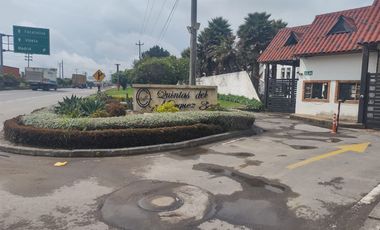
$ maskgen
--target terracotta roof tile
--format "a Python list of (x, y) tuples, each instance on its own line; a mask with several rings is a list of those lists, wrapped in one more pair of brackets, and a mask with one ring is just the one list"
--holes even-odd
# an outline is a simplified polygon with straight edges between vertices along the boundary
[(262, 54), (259, 59), (259, 62), (285, 61), (289, 61), (293, 60), (293, 55), (295, 50), (298, 45), (286, 46), (285, 45), (285, 44), (289, 38), (292, 32), (294, 32), (294, 33), (298, 39), (302, 39), (303, 35), (305, 34), (309, 27), (309, 25), (305, 25), (307, 26), (303, 26), (288, 28), (281, 29), (275, 37), (271, 42), (268, 47)]
[[(279, 31), (268, 47), (259, 58), (259, 62), (269, 62), (288, 61), (292, 60), (296, 57), (326, 54), (352, 52), (358, 52), (362, 49), (360, 43), (376, 43), (380, 42), (380, 0), (375, 0), (373, 5), (365, 7), (330, 13), (317, 16), (311, 25), (291, 28), (286, 28)], [(345, 18), (346, 22), (356, 30), (350, 33), (328, 34), (342, 16)], [(292, 30), (300, 39), (299, 43), (294, 46), (285, 46), (285, 42), (289, 37)], [(301, 32), (301, 36), (297, 35)]]
[[(372, 13), (372, 7), (364, 7), (362, 8), (336, 12), (317, 16), (310, 27), (309, 32), (305, 34), (302, 40), (299, 44), (294, 54), (297, 56), (323, 54), (346, 52), (352, 52), (361, 50), (361, 46), (357, 43), (368, 34), (367, 26), (368, 28), (368, 21)], [(357, 28), (354, 32), (348, 33), (333, 34), (329, 35), (330, 31), (338, 21), (341, 16), (344, 16), (348, 23)]]

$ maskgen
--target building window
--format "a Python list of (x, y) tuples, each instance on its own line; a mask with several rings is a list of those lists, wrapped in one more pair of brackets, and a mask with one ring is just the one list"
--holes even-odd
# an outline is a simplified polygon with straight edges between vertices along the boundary
[(299, 39), (296, 33), (292, 31), (290, 34), (290, 35), (288, 39), (285, 44), (285, 46), (292, 46), (298, 44), (299, 40)]
[(340, 16), (338, 19), (338, 21), (336, 23), (329, 32), (328, 35), (331, 35), (345, 33), (351, 33), (357, 30), (356, 29), (356, 28), (354, 19), (344, 16)]
[(360, 97), (360, 81), (339, 81), (337, 82), (336, 97), (336, 101), (342, 100), (348, 102), (352, 102), (356, 103), (359, 101)]
[(281, 78), (284, 79), (285, 79), (285, 69), (283, 66), (281, 69)]
[(329, 101), (329, 97), (330, 83), (329, 81), (311, 81), (313, 82), (307, 81), (309, 82), (304, 82), (303, 93), (303, 97), (304, 101), (318, 101), (327, 102)]
[(287, 68), (286, 74), (286, 78), (289, 79), (291, 78), (291, 71), (292, 69), (291, 68)]

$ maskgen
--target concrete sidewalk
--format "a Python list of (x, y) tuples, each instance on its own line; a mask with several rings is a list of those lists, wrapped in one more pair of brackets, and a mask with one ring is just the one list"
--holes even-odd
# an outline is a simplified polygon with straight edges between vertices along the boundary
[[(314, 125), (323, 127), (327, 128), (331, 128), (332, 126), (332, 117), (322, 116), (317, 116), (298, 114), (291, 114), (290, 117), (292, 119), (306, 122)], [(365, 128), (363, 124), (358, 123), (352, 120), (347, 120), (341, 119), (339, 124), (341, 128), (345, 128), (364, 129)]]
[(365, 221), (364, 226), (360, 229), (363, 230), (380, 230), (380, 202), (372, 211), (369, 215), (367, 220)]

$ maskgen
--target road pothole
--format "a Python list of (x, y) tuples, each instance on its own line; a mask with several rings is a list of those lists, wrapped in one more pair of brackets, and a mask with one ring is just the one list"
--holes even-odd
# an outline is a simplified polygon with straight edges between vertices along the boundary
[(306, 229), (307, 224), (305, 220), (297, 217), (293, 211), (288, 208), (287, 203), (288, 199), (294, 197), (298, 196), (287, 186), (277, 182), (239, 172), (235, 169), (212, 164), (201, 164), (194, 165), (193, 169), (206, 172), (216, 177), (223, 176), (230, 178), (240, 183), (243, 190), (230, 195), (215, 195), (215, 199), (216, 209), (214, 217), (235, 225), (243, 225), (251, 229)]
[(213, 198), (211, 194), (197, 187), (185, 184), (157, 181), (138, 181), (127, 186), (109, 195), (104, 202), (100, 211), (104, 222), (114, 227), (122, 229), (152, 229), (152, 225), (156, 229), (180, 229), (199, 224), (203, 219), (212, 214), (214, 210), (213, 202)]

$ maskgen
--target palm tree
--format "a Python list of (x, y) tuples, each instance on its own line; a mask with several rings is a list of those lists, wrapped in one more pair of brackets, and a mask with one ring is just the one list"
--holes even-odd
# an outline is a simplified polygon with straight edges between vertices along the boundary
[(262, 52), (263, 52), (280, 29), (286, 27), (287, 23), (286, 23), (281, 20), (270, 20), (271, 15), (264, 12), (262, 13), (253, 13), (248, 15), (245, 19), (245, 23), (239, 27), (237, 34), (239, 38), (239, 41), (237, 45), (239, 60), (239, 64), (240, 68), (245, 70), (249, 72), (253, 83), (257, 91), (259, 87), (259, 64), (257, 60)]
[[(211, 20), (206, 28), (202, 31), (198, 37), (198, 55), (201, 74), (202, 73), (209, 75), (225, 73), (232, 70), (230, 63), (232, 62), (234, 50), (234, 44), (235, 36), (234, 36), (230, 25), (227, 20), (220, 17), (218, 17)], [(229, 65), (225, 66), (227, 62)]]

